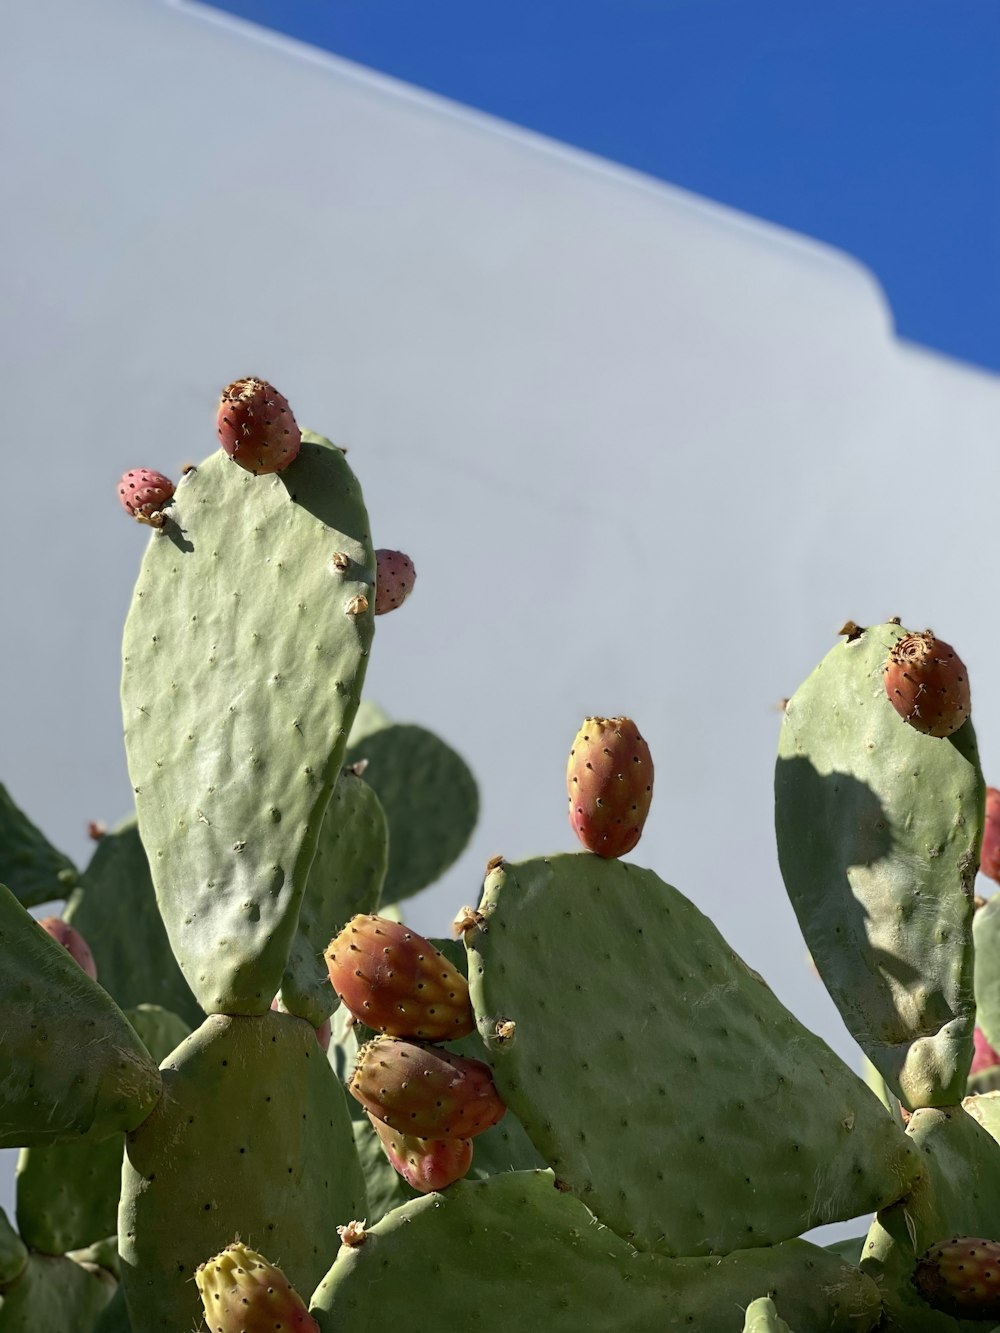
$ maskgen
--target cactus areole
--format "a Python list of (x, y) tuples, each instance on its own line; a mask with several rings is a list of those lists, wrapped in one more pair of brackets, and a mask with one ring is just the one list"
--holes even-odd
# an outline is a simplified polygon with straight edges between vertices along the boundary
[(571, 749), (567, 769), (567, 782), (570, 823), (580, 841), (587, 850), (606, 858), (620, 857), (633, 849), (639, 841), (650, 806), (653, 786), (653, 765), (649, 748), (631, 719), (624, 717), (606, 718), (588, 717), (578, 732)]
[(969, 718), (971, 703), (968, 676), (965, 666), (951, 647), (926, 630), (904, 636), (893, 645), (883, 671), (885, 687), (890, 703), (905, 721), (921, 733), (940, 738), (952, 735)]

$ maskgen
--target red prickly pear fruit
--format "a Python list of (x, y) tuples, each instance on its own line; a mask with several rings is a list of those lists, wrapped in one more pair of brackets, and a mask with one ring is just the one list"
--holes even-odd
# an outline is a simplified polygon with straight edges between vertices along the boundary
[(974, 1054), (970, 1070), (970, 1076), (988, 1069), (992, 1069), (1000, 1065), (1000, 1056), (990, 1045), (981, 1029), (977, 1026), (974, 1030)]
[(92, 980), (97, 981), (97, 968), (91, 951), (83, 936), (71, 925), (60, 918), (53, 916), (39, 920), (38, 923), (55, 941), (63, 946), (74, 960)]
[(429, 1139), (402, 1133), (393, 1129), (369, 1113), (367, 1117), (377, 1133), (389, 1162), (411, 1187), (421, 1193), (438, 1191), (465, 1177), (472, 1163), (473, 1147), (471, 1139), (463, 1138)]
[(174, 483), (160, 472), (146, 468), (137, 468), (126, 472), (119, 481), (118, 492), (122, 505), (129, 514), (140, 520), (151, 521), (172, 498), (175, 492)]
[(957, 1237), (932, 1246), (920, 1256), (913, 1274), (913, 1282), (923, 1298), (933, 1308), (961, 1319), (1000, 1319), (1000, 1242), (987, 1239)]
[(376, 592), (374, 614), (381, 615), (398, 608), (413, 590), (416, 574), (412, 560), (402, 552), (385, 549), (380, 549), (375, 551), (376, 561)]
[(320, 1333), (319, 1325), (310, 1315), (304, 1302), (281, 1271), (260, 1254), (236, 1242), (202, 1265), (195, 1271), (195, 1279), (204, 1307), (206, 1324), (211, 1333), (289, 1333)]
[(588, 717), (576, 735), (566, 767), (570, 822), (578, 838), (586, 849), (604, 858), (620, 857), (634, 848), (640, 838), (651, 802), (653, 785), (653, 764), (648, 746), (631, 719)]
[(353, 1016), (374, 1030), (391, 1036), (430, 1041), (457, 1039), (474, 1031), (475, 1023), (466, 979), (431, 942), (404, 925), (376, 915), (356, 914), (332, 941), (324, 953), (332, 986)]
[(217, 432), (224, 451), (237, 464), (256, 475), (280, 472), (290, 465), (298, 455), (301, 443), (301, 434), (286, 398), (265, 381), (253, 377), (231, 382), (222, 392), (217, 415)]
[[(332, 1034), (331, 1022), (328, 1017), (319, 1027), (314, 1027), (314, 1031), (317, 1041), (324, 1053), (328, 1051)], [(284, 1006), (280, 991), (272, 1000), (270, 1007), (272, 1011), (288, 1014), (290, 1011)]]
[(997, 882), (1000, 882), (1000, 791), (991, 787), (986, 788), (985, 822), (980, 863), (981, 873)]
[(883, 670), (884, 684), (889, 701), (903, 719), (921, 733), (940, 738), (953, 734), (968, 719), (971, 706), (970, 690), (966, 668), (952, 648), (928, 631), (907, 634), (893, 645)]
[(483, 1062), (434, 1047), (383, 1036), (364, 1045), (359, 1052), (349, 1090), (368, 1112), (394, 1129), (422, 1138), (471, 1138), (500, 1121), (506, 1109), (495, 1088), (489, 1068)]

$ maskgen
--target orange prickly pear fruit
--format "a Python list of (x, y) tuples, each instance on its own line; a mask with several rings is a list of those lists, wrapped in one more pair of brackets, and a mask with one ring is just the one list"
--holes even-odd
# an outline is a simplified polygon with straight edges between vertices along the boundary
[(470, 1168), (473, 1156), (472, 1139), (462, 1138), (431, 1139), (418, 1137), (397, 1131), (369, 1113), (368, 1117), (380, 1140), (384, 1151), (391, 1164), (413, 1189), (425, 1193), (441, 1190), (465, 1176)]
[(267, 474), (280, 472), (292, 463), (300, 451), (301, 434), (286, 398), (265, 381), (253, 377), (232, 382), (222, 392), (217, 414), (217, 432), (224, 451), (233, 461), (254, 474)]
[(962, 661), (951, 647), (927, 631), (905, 635), (893, 645), (883, 670), (884, 684), (890, 703), (905, 721), (921, 733), (940, 738), (947, 737), (959, 729), (969, 717), (971, 704), (968, 674)]
[(570, 823), (585, 849), (605, 858), (620, 857), (634, 848), (640, 837), (651, 803), (653, 784), (653, 764), (648, 746), (631, 719), (623, 717), (609, 718), (590, 717), (585, 720), (574, 741), (567, 766), (567, 781)]
[(961, 1319), (1000, 1319), (1000, 1242), (970, 1237), (957, 1237), (932, 1246), (920, 1256), (913, 1274), (913, 1281), (924, 1300), (933, 1308)]
[(457, 1039), (474, 1031), (475, 1023), (466, 979), (430, 941), (401, 924), (376, 915), (357, 914), (332, 941), (324, 953), (332, 986), (351, 1013), (363, 1024), (386, 1035), (429, 1041)]
[(206, 1324), (211, 1333), (272, 1333), (277, 1329), (290, 1333), (319, 1333), (319, 1326), (309, 1313), (307, 1307), (282, 1272), (260, 1254), (237, 1242), (196, 1269), (195, 1279), (204, 1307)]
[(362, 1046), (348, 1090), (368, 1112), (395, 1130), (422, 1138), (471, 1138), (500, 1121), (506, 1109), (493, 1083), (491, 1072), (486, 1063), (436, 1047), (383, 1036)]
[(66, 949), (71, 956), (92, 980), (97, 980), (97, 968), (91, 951), (85, 939), (72, 925), (58, 917), (53, 916), (42, 919), (37, 922), (43, 930)]

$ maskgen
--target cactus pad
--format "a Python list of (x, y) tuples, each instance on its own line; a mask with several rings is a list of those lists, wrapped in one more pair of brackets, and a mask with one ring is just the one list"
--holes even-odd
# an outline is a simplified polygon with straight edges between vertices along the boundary
[(337, 1249), (336, 1225), (366, 1216), (364, 1185), (343, 1092), (307, 1022), (271, 1011), (259, 1017), (212, 1016), (163, 1063), (164, 1098), (149, 1119), (127, 1140), (119, 1224), (122, 1277), (129, 1307), (142, 1313), (142, 1333), (177, 1333), (192, 1326), (201, 1306), (192, 1277), (197, 1267), (239, 1235), (247, 1245), (278, 1257), (289, 1280), (299, 1291), (312, 1292)]
[(124, 633), (122, 694), (126, 744), (140, 828), (168, 935), (182, 970), (205, 1012), (265, 1013), (280, 986), (311, 862), (358, 702), (371, 639), (374, 560), (360, 488), (339, 449), (310, 435), (293, 463), (277, 476), (254, 477), (218, 452), (181, 480), (167, 526), (149, 541)]
[(834, 647), (786, 705), (775, 778), (777, 847), (785, 885), (813, 960), (853, 1036), (907, 1108), (947, 1105), (960, 1101), (973, 1052), (972, 899), (982, 827), (985, 790), (971, 722), (946, 739), (920, 734), (901, 720), (886, 697), (881, 671), (890, 647), (907, 632), (892, 622), (860, 631)]
[(915, 1152), (876, 1098), (821, 1040), (803, 1028), (691, 903), (649, 870), (578, 853), (499, 866), (488, 874), (480, 907), (484, 922), (467, 936), (470, 988), (481, 1035), (490, 1049), (497, 1088), (555, 1174), (608, 1226), (637, 1245), (675, 1255), (718, 1254), (784, 1240), (821, 1223), (853, 1217), (900, 1197), (919, 1168)]
[(77, 872), (72, 862), (54, 848), (45, 836), (13, 801), (4, 785), (0, 782), (0, 882), (5, 884), (24, 907), (29, 908), (49, 901), (63, 899), (69, 894), (77, 880)]
[[(794, 1325), (811, 1333), (865, 1333), (876, 1325), (879, 1312), (877, 1290), (857, 1269), (802, 1241), (721, 1256), (675, 1260), (636, 1251), (621, 1238), (598, 1226), (584, 1204), (556, 1189), (549, 1172), (503, 1174), (482, 1182), (465, 1181), (399, 1207), (369, 1229), (362, 1245), (343, 1248), (315, 1293), (310, 1308), (323, 1333), (376, 1333), (387, 1328), (412, 1333), (432, 1325), (440, 1333), (505, 1333), (519, 1327), (545, 1328), (548, 1333), (620, 1333), (622, 1329), (677, 1333), (698, 1329), (719, 1333), (741, 1333), (745, 1307), (763, 1292), (781, 1293), (782, 1308)], [(433, 1314), (414, 1304), (414, 1293), (429, 1288)]]
[(3, 1062), (0, 1066), (0, 1148), (72, 1141), (85, 1134), (94, 1142), (139, 1124), (156, 1103), (161, 1091), (160, 1074), (131, 1026), (113, 1001), (31, 917), (6, 888), (0, 885), (0, 1012), (3, 1016)]
[(92, 857), (65, 907), (64, 919), (81, 931), (92, 948), (101, 984), (124, 1010), (146, 1003), (155, 1004), (183, 1018), (191, 1027), (199, 1025), (204, 1016), (175, 960), (158, 908), (147, 859), (133, 815), (98, 840)]
[(478, 820), (479, 801), (477, 784), (464, 760), (445, 742), (421, 726), (390, 723), (379, 728), (377, 711), (367, 715), (363, 731), (352, 734), (347, 758), (350, 763), (367, 760), (363, 776), (381, 800), (389, 825), (389, 864), (382, 896), (386, 902), (398, 902), (439, 879), (464, 849)]

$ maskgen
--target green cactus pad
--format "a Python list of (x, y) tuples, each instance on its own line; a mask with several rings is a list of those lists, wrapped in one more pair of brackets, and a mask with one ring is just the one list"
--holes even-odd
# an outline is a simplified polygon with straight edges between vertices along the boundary
[[(75, 1141), (22, 1149), (18, 1159), (16, 1182), (17, 1220), (20, 1235), (32, 1249), (48, 1254), (60, 1254), (90, 1244), (116, 1231), (125, 1135), (117, 1133), (97, 1143)], [(155, 1063), (162, 1062), (190, 1032), (189, 1026), (177, 1016), (156, 1006), (141, 1006), (126, 1015)]]
[(0, 1068), (0, 1147), (17, 1147), (73, 1141), (85, 1135), (93, 1142), (138, 1125), (158, 1100), (161, 1085), (159, 1072), (129, 1023), (114, 1002), (34, 920), (5, 887), (0, 885), (0, 1012), (2, 1016), (3, 1058)]
[(0, 1292), (18, 1279), (27, 1264), (28, 1252), (24, 1243), (12, 1226), (5, 1212), (0, 1208)]
[(91, 1264), (104, 1268), (117, 1279), (120, 1275), (120, 1265), (117, 1244), (117, 1235), (113, 1234), (92, 1243), (85, 1247), (69, 1252), (66, 1256), (78, 1263)]
[[(255, 477), (218, 452), (182, 480), (170, 510), (170, 522), (149, 541), (124, 633), (122, 693), (125, 737), (140, 829), (170, 942), (190, 987), (206, 1013), (265, 1014), (280, 985), (324, 814), (341, 767), (347, 734), (358, 703), (372, 635), (373, 607), (365, 599), (373, 592), (374, 558), (361, 491), (340, 450), (308, 434), (295, 461), (280, 474)], [(338, 552), (349, 558), (344, 571), (332, 559)]]
[(274, 1257), (297, 1290), (311, 1292), (328, 1266), (338, 1244), (336, 1225), (366, 1216), (365, 1190), (344, 1095), (309, 1025), (296, 1017), (270, 1012), (261, 1016), (212, 1016), (163, 1063), (164, 1097), (152, 1115), (127, 1141), (118, 1229), (122, 1278), (133, 1320), (142, 1333), (176, 1333), (191, 1328), (201, 1311), (193, 1270), (238, 1236), (247, 1246)]
[[(641, 1248), (688, 1256), (773, 1244), (823, 1223), (851, 1218), (901, 1197), (918, 1168), (915, 1152), (876, 1098), (821, 1040), (803, 1028), (693, 904), (647, 869), (579, 853), (501, 865), (487, 876), (480, 908), (485, 921), (467, 936), (471, 997), (500, 1093), (555, 1173), (605, 1224)], [(495, 1035), (501, 1019), (515, 1022), (514, 1034), (502, 1040)]]
[(52, 901), (66, 898), (77, 881), (77, 870), (70, 860), (54, 848), (45, 836), (14, 803), (4, 785), (0, 782), (0, 882), (5, 884), (24, 907), (28, 908)]
[(990, 1045), (996, 1049), (1000, 1048), (1000, 893), (987, 900), (986, 905), (974, 912), (973, 933), (975, 952), (974, 984), (978, 1023)]
[(111, 1301), (104, 1308), (90, 1333), (134, 1333), (125, 1301), (123, 1288), (119, 1285)]
[(554, 1188), (550, 1172), (502, 1174), (481, 1182), (463, 1181), (395, 1209), (371, 1228), (360, 1247), (343, 1247), (314, 1295), (310, 1308), (323, 1333), (380, 1333), (388, 1327), (400, 1333), (423, 1333), (431, 1325), (437, 1333), (506, 1333), (519, 1327), (543, 1328), (549, 1333), (681, 1333), (741, 1333), (746, 1306), (763, 1292), (778, 1294), (792, 1324), (811, 1333), (862, 1333), (875, 1327), (879, 1313), (877, 1291), (859, 1271), (803, 1241), (716, 1257), (675, 1260), (636, 1251), (619, 1237), (599, 1226), (584, 1204)]
[(67, 903), (63, 918), (81, 932), (92, 950), (100, 983), (124, 1010), (144, 1003), (157, 1004), (183, 1018), (191, 1027), (199, 1025), (204, 1016), (176, 962), (159, 912), (148, 863), (133, 815), (98, 840), (93, 856)]
[(780, 1317), (773, 1301), (767, 1297), (761, 1297), (754, 1301), (747, 1307), (743, 1333), (793, 1333), (788, 1324)]
[(352, 916), (376, 911), (386, 873), (388, 853), (388, 826), (379, 798), (363, 779), (348, 768), (342, 772), (327, 809), (300, 910), (297, 931), (281, 983), (282, 1001), (289, 1011), (319, 1027), (340, 1003), (331, 985), (323, 953), (330, 942)]
[(860, 1263), (867, 1235), (860, 1235), (829, 1243), (823, 1247), (827, 1251), (840, 1257), (845, 1261), (856, 1265)]
[(784, 881), (813, 960), (850, 1031), (904, 1105), (910, 1108), (953, 1104), (962, 1097), (973, 1050), (972, 914), (985, 796), (974, 731), (969, 721), (947, 740), (922, 735), (904, 722), (886, 698), (881, 669), (893, 643), (907, 632), (891, 622), (866, 629), (834, 647), (786, 705), (775, 778), (776, 819), (779, 859)]
[(920, 1152), (925, 1172), (908, 1197), (878, 1213), (867, 1236), (860, 1266), (880, 1286), (886, 1310), (885, 1329), (908, 1333), (933, 1333), (965, 1326), (929, 1308), (910, 1283), (917, 1257), (933, 1244), (957, 1235), (1000, 1236), (1000, 1147), (978, 1117), (990, 1117), (995, 1129), (1000, 1116), (991, 1108), (992, 1098), (970, 1098), (961, 1106), (919, 1110), (911, 1118), (906, 1132)]
[(116, 1285), (112, 1276), (101, 1271), (93, 1272), (68, 1258), (31, 1254), (24, 1272), (13, 1285), (0, 1295), (0, 1333), (92, 1333), (95, 1321), (115, 1294)]
[(479, 802), (477, 783), (465, 762), (446, 742), (421, 726), (390, 723), (378, 728), (375, 715), (369, 715), (359, 740), (352, 734), (347, 757), (349, 763), (367, 761), (363, 776), (377, 794), (385, 810), (389, 828), (389, 861), (383, 892), (384, 900), (395, 903), (412, 895), (438, 879), (464, 850), (478, 820)]

